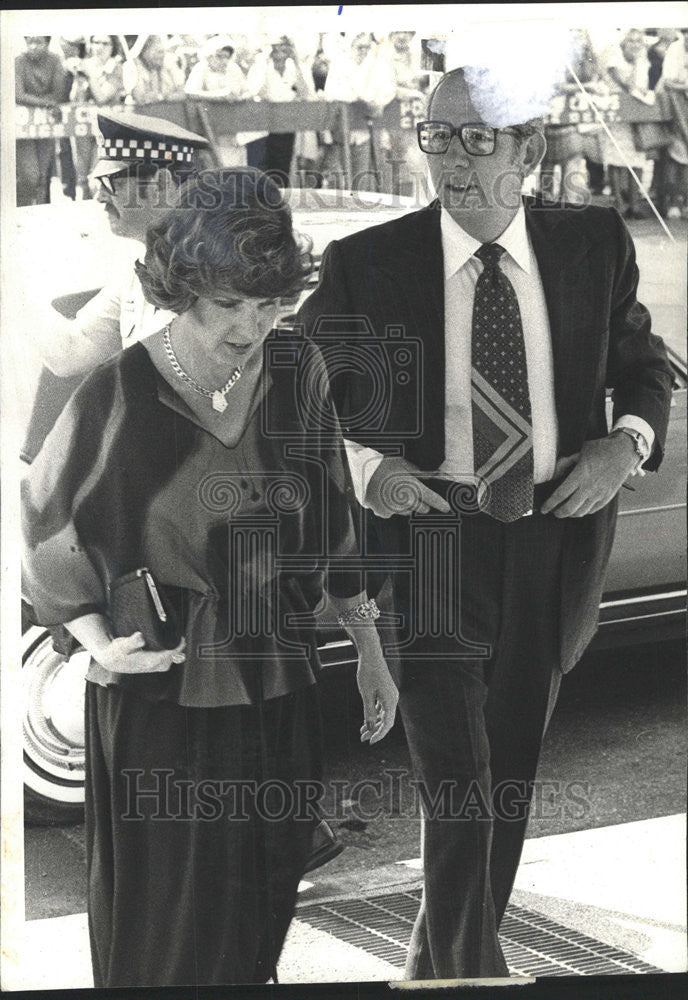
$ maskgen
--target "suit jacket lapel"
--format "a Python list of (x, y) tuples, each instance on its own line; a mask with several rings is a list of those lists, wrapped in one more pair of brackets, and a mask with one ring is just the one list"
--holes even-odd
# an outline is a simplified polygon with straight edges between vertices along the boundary
[(594, 318), (604, 315), (602, 304), (594, 296), (601, 283), (590, 273), (594, 266), (591, 244), (585, 233), (576, 223), (574, 212), (544, 206), (537, 202), (526, 201), (527, 226), (538, 265), (548, 311), (553, 355), (556, 409), (558, 418), (560, 454), (568, 454), (578, 449), (585, 436), (594, 390), (601, 338)]
[(399, 248), (399, 256), (403, 271), (407, 277), (406, 288), (410, 307), (422, 322), (420, 328), (429, 340), (440, 339), (444, 351), (444, 281), (439, 202), (435, 201), (417, 216), (417, 241), (415, 246), (407, 245)]
[(431, 472), (439, 468), (445, 456), (445, 364), (444, 275), (439, 203), (434, 201), (420, 217), (418, 248), (408, 288), (408, 299), (415, 316), (415, 326), (423, 345), (423, 376), (422, 380), (423, 426), (415, 463)]
[[(420, 339), (419, 367), (421, 372), (422, 423), (419, 437), (409, 443), (406, 456), (426, 470), (437, 469), (445, 457), (444, 432), (445, 385), (444, 284), (439, 203), (436, 201), (416, 214), (410, 236), (393, 248), (393, 256), (375, 262), (372, 267), (394, 284), (395, 293), (394, 321), (403, 323), (406, 336)], [(384, 305), (384, 296), (380, 296), (380, 304)], [(379, 319), (387, 321), (382, 314)]]

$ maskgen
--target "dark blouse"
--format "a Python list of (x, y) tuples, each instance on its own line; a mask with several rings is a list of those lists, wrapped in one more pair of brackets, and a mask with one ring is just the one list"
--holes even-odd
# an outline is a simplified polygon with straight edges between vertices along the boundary
[(87, 679), (103, 684), (117, 684), (147, 698), (172, 700), (188, 706), (238, 705), (282, 695), (312, 683), (318, 666), (312, 611), (320, 600), (329, 566), (328, 591), (350, 597), (362, 590), (360, 574), (346, 565), (357, 556), (353, 491), (343, 445), (326, 390), (318, 399), (327, 420), (320, 420), (311, 405), (305, 418), (297, 390), (297, 370), (324, 370), (317, 349), (303, 341), (289, 347), (301, 364), (272, 369), (262, 404), (251, 415), (236, 447), (227, 447), (191, 418), (191, 412), (158, 373), (143, 346), (137, 343), (93, 372), (74, 394), (22, 483), (25, 533), (25, 588), (43, 625), (61, 624), (92, 612), (107, 614), (109, 583), (143, 565), (170, 594), (183, 595), (187, 660), (164, 673), (137, 675), (113, 674), (93, 662)]

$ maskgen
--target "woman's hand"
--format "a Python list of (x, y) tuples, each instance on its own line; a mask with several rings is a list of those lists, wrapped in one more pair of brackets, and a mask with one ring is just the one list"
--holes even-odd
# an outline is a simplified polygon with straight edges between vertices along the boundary
[(159, 651), (146, 650), (144, 637), (139, 631), (127, 637), (112, 638), (109, 624), (104, 614), (92, 613), (65, 623), (65, 626), (87, 652), (101, 665), (112, 672), (129, 674), (140, 673), (164, 672), (170, 669), (172, 663), (180, 663), (184, 661), (185, 642), (184, 637), (175, 649)]
[[(358, 655), (357, 683), (363, 704), (364, 722), (360, 730), (362, 742), (368, 741), (372, 744), (384, 738), (394, 724), (398, 699), (398, 691), (383, 655), (378, 633), (373, 620), (348, 621), (345, 617), (343, 625), (354, 645)], [(354, 597), (341, 597), (325, 594), (317, 613), (321, 620), (327, 620), (327, 616), (343, 616), (364, 604), (372, 611), (372, 602), (368, 601), (367, 592), (363, 591)]]
[(184, 637), (175, 649), (158, 651), (146, 650), (144, 636), (138, 631), (129, 636), (112, 639), (109, 643), (96, 653), (92, 654), (99, 664), (111, 672), (127, 674), (142, 674), (168, 671), (173, 663), (182, 663), (185, 658), (185, 641)]
[(378, 645), (377, 649), (365, 650), (359, 654), (357, 681), (363, 704), (364, 716), (364, 723), (360, 730), (362, 742), (369, 741), (371, 745), (382, 740), (391, 729), (394, 723), (398, 701), (398, 690)]

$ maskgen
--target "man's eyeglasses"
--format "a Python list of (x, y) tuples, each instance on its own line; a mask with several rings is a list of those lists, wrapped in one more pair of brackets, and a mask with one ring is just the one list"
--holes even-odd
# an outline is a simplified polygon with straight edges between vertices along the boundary
[(115, 188), (114, 181), (132, 175), (127, 171), (121, 171), (123, 172), (98, 177), (97, 179), (103, 189), (111, 196), (115, 196), (116, 192)]
[(429, 120), (420, 122), (416, 125), (419, 147), (426, 154), (443, 154), (447, 151), (454, 136), (458, 136), (466, 152), (475, 156), (484, 156), (494, 154), (497, 132), (514, 132), (514, 128), (505, 128), (499, 129), (480, 123), (467, 123), (457, 127), (446, 121)]
[(98, 177), (97, 180), (105, 191), (112, 196), (116, 196), (116, 191), (114, 181), (128, 177), (134, 177), (141, 183), (150, 183), (152, 179), (148, 177), (139, 177), (136, 170), (136, 166), (113, 174)]

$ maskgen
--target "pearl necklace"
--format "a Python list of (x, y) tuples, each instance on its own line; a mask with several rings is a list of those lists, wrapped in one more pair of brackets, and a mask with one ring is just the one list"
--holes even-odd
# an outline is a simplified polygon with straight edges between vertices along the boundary
[(242, 375), (241, 365), (236, 367), (228, 380), (222, 388), (217, 390), (210, 390), (202, 386), (183, 370), (172, 348), (170, 336), (171, 325), (167, 325), (163, 335), (163, 343), (166, 354), (172, 368), (181, 379), (196, 392), (210, 399), (214, 410), (220, 413), (224, 412), (228, 405), (226, 395)]

